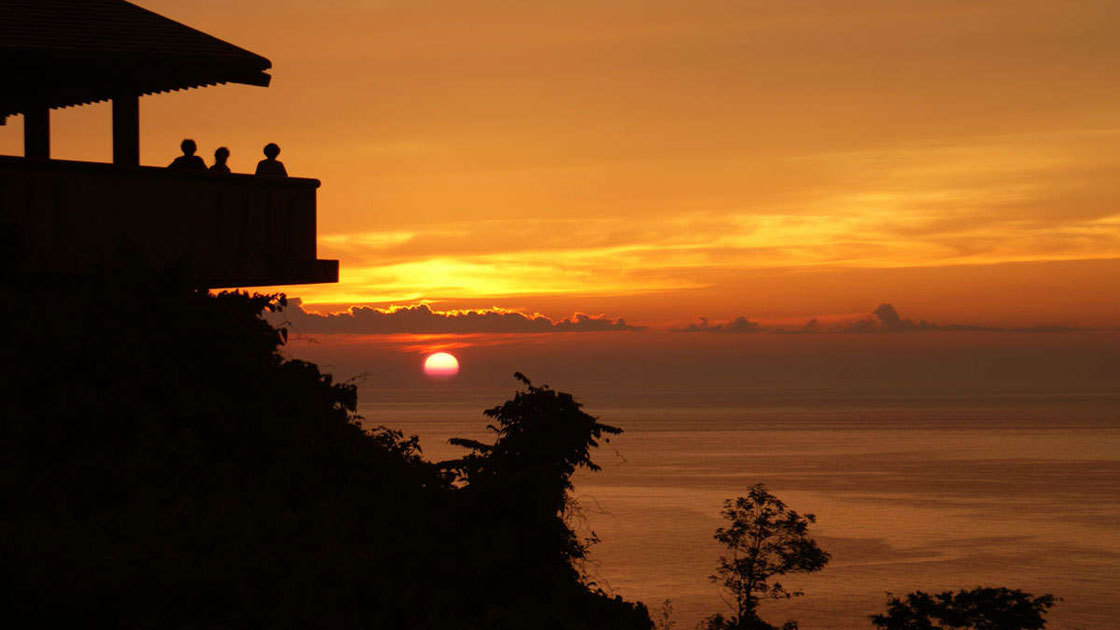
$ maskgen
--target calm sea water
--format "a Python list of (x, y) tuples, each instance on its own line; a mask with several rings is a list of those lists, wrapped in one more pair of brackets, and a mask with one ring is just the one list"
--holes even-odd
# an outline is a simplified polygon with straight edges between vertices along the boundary
[[(604, 471), (578, 475), (579, 527), (599, 535), (587, 575), (606, 590), (646, 602), (656, 618), (663, 600), (671, 599), (676, 629), (692, 629), (702, 616), (728, 610), (709, 579), (721, 550), (712, 539), (722, 500), (740, 495), (751, 483), (762, 482), (795, 509), (817, 514), (816, 538), (834, 559), (822, 573), (782, 581), (805, 591), (805, 597), (764, 605), (762, 616), (775, 623), (797, 618), (804, 630), (871, 628), (866, 615), (884, 610), (885, 594), (1003, 585), (1036, 593), (1051, 592), (1065, 599), (1049, 615), (1051, 629), (1115, 628), (1120, 610), (1120, 395), (1009, 395), (997, 399), (956, 396), (841, 397), (788, 394), (746, 404), (729, 396), (717, 406), (696, 404), (722, 397), (676, 392), (610, 406), (608, 396), (589, 397), (587, 411), (626, 430), (596, 455)], [(370, 425), (384, 424), (421, 437), (426, 457), (439, 460), (460, 453), (445, 443), (449, 436), (486, 438), (481, 410), (505, 399), (485, 391), (396, 392), (390, 398), (366, 393), (360, 410)]]

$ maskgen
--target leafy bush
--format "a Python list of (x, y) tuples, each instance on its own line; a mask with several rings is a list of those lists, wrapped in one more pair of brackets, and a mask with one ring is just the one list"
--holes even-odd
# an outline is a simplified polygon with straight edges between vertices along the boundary
[(932, 595), (919, 591), (908, 594), (904, 599), (888, 594), (887, 614), (870, 616), (873, 625), (883, 630), (1040, 630), (1046, 626), (1045, 614), (1059, 599), (1050, 594), (1035, 597), (1020, 590), (1003, 587), (978, 587), (971, 590), (947, 591)]

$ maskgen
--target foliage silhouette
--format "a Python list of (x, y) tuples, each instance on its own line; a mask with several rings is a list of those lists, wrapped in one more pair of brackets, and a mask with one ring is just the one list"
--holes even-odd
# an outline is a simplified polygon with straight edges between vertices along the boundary
[(869, 616), (873, 625), (882, 630), (1040, 630), (1045, 627), (1045, 613), (1061, 599), (1049, 594), (1036, 597), (1020, 590), (1003, 587), (978, 587), (971, 590), (947, 591), (931, 595), (920, 591), (908, 594), (904, 599), (888, 594), (887, 614)]
[[(10, 281), (0, 288), (0, 314), (8, 325), (0, 382), (0, 587), (0, 616), (17, 628), (68, 624), (116, 628), (297, 628), (650, 628), (646, 609), (587, 587), (572, 567), (573, 549), (563, 530), (544, 519), (539, 505), (511, 503), (502, 488), (520, 488), (521, 480), (505, 480), (504, 445), (461, 480), (422, 458), (417, 442), (389, 429), (363, 430), (354, 385), (336, 382), (312, 363), (285, 359), (279, 351), (285, 335), (262, 320), (261, 312), (284, 307), (283, 297), (197, 291), (175, 274), (147, 272), (132, 260), (79, 276), (49, 276), (4, 268)], [(537, 487), (570, 488), (569, 478), (546, 480), (546, 470), (562, 474), (563, 467), (533, 465), (526, 450), (523, 463)], [(541, 441), (528, 424), (519, 440), (528, 445)], [(586, 452), (565, 451), (575, 465), (587, 461)]]
[(547, 556), (568, 565), (585, 558), (589, 548), (565, 522), (573, 505), (569, 492), (572, 488), (571, 477), (577, 467), (600, 470), (590, 457), (590, 449), (595, 448), (603, 437), (621, 433), (621, 429), (598, 422), (596, 418), (584, 412), (570, 394), (557, 392), (546, 386), (534, 387), (529, 379), (519, 372), (514, 377), (526, 386), (526, 390), (515, 393), (514, 398), (483, 413), (495, 421), (487, 427), (498, 436), (494, 444), (459, 438), (450, 439), (451, 443), (470, 449), (471, 453), (460, 459), (443, 463), (443, 467), (465, 483), (465, 492), (485, 498), (481, 503), (498, 508), (494, 526), (519, 530), (539, 533), (539, 537), (523, 540), (525, 557)]
[(665, 598), (662, 603), (657, 620), (655, 622), (655, 626), (656, 630), (673, 630), (676, 626), (676, 622), (673, 617), (674, 608), (671, 599)]
[(725, 617), (721, 614), (717, 613), (701, 620), (697, 627), (702, 630), (798, 630), (798, 622), (790, 620), (785, 622), (781, 627), (771, 625), (756, 616), (740, 618), (735, 616)]
[[(709, 579), (722, 585), (730, 597), (735, 615), (727, 619), (718, 614), (708, 618), (707, 627), (712, 630), (725, 628), (729, 630), (767, 630), (774, 627), (758, 618), (757, 609), (761, 599), (781, 599), (804, 595), (801, 591), (791, 591), (773, 578), (790, 573), (821, 571), (831, 558), (808, 534), (808, 526), (816, 521), (814, 514), (802, 515), (788, 507), (761, 484), (755, 484), (749, 488), (747, 496), (724, 501), (722, 514), (730, 525), (717, 529), (714, 538), (727, 548), (731, 555), (720, 557), (718, 569)], [(796, 622), (787, 622), (781, 628), (792, 629), (797, 627)]]

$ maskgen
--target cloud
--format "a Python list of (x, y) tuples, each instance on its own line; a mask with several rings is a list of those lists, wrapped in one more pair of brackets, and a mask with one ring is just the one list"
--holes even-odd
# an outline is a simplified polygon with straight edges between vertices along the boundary
[(819, 320), (814, 317), (798, 328), (791, 329), (775, 328), (771, 332), (778, 334), (814, 334), (822, 331)]
[(627, 324), (625, 320), (577, 313), (568, 319), (554, 320), (539, 314), (528, 314), (513, 310), (497, 308), (486, 309), (437, 311), (424, 304), (392, 307), (384, 309), (361, 306), (352, 307), (345, 312), (326, 314), (310, 313), (304, 310), (299, 299), (290, 299), (286, 309), (269, 317), (271, 324), (288, 324), (293, 331), (301, 333), (388, 334), (466, 334), (489, 333), (537, 333), (635, 331), (644, 328)]
[(902, 318), (894, 306), (888, 303), (881, 304), (866, 318), (849, 323), (840, 328), (837, 332), (865, 333), (876, 332), (907, 332), (939, 329), (941, 327), (923, 320), (917, 322)]
[(763, 326), (744, 317), (738, 317), (726, 323), (710, 324), (707, 318), (700, 317), (698, 323), (693, 323), (684, 328), (674, 329), (670, 329), (671, 332), (695, 332), (718, 333), (751, 333), (763, 331)]
[(966, 324), (938, 324), (923, 320), (915, 321), (902, 317), (892, 304), (882, 303), (866, 318), (846, 324), (833, 332), (848, 333), (892, 333), (934, 331), (969, 332), (1013, 332), (1028, 333), (1051, 332), (1067, 332), (1079, 329), (1074, 327), (1051, 325), (1042, 325), (1026, 327), (1000, 327)]
[(824, 325), (816, 318), (812, 318), (799, 328), (768, 327), (741, 316), (727, 322), (713, 324), (706, 318), (701, 317), (698, 322), (683, 328), (670, 329), (671, 332), (743, 333), (768, 332), (778, 334), (857, 333), (899, 333), (933, 331), (968, 332), (1018, 332), (1022, 333), (1063, 332), (1079, 330), (1073, 327), (1053, 325), (1043, 325), (1027, 327), (999, 327), (965, 324), (939, 324), (923, 320), (916, 321), (903, 317), (891, 303), (882, 303), (865, 318), (828, 326)]

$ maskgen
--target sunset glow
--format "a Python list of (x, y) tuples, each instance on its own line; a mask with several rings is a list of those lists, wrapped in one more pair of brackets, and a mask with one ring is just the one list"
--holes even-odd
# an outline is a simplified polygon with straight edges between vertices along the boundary
[[(805, 318), (859, 311), (887, 299), (940, 319), (1117, 326), (1120, 322), (1120, 150), (1120, 87), (1102, 79), (1120, 64), (1113, 2), (834, 2), (615, 2), (564, 7), (541, 3), (372, 3), (349, 0), (312, 7), (304, 3), (229, 3), (146, 0), (142, 5), (269, 55), (276, 79), (268, 90), (239, 85), (143, 97), (142, 163), (166, 165), (184, 135), (197, 139), (201, 154), (228, 145), (234, 171), (250, 171), (264, 141), (277, 141), (291, 174), (319, 178), (319, 257), (341, 260), (340, 283), (279, 288), (319, 310), (438, 302), (443, 309), (500, 306), (564, 317), (574, 311), (599, 312), (641, 323), (690, 321), (699, 316)], [(53, 152), (64, 159), (108, 159), (109, 105), (56, 110), (52, 116)], [(19, 153), (23, 121), (15, 117), (0, 129), (0, 152)]]

